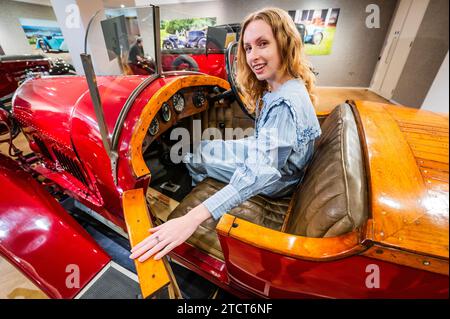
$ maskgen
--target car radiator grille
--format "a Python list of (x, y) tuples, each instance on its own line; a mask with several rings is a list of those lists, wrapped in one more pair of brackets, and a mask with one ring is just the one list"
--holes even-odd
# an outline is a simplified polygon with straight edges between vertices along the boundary
[(35, 136), (33, 136), (33, 139), (41, 151), (42, 153), (47, 159), (52, 160), (52, 158), (48, 149), (43, 141), (39, 138)]
[(81, 182), (87, 187), (89, 187), (89, 185), (78, 163), (54, 147), (52, 150), (61, 166), (68, 172), (76, 178)]

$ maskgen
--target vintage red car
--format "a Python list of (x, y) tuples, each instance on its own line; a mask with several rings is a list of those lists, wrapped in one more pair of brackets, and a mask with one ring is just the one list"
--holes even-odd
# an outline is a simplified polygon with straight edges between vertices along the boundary
[[(289, 298), (448, 298), (449, 251), (448, 118), (438, 114), (399, 106), (361, 101), (349, 101), (335, 107), (331, 113), (318, 113), (323, 133), (317, 144), (315, 154), (297, 191), (290, 198), (274, 199), (257, 196), (226, 214), (218, 221), (209, 220), (203, 223), (188, 241), (172, 251), (169, 258), (238, 297)], [(94, 298), (109, 290), (128, 298), (136, 294), (136, 275), (118, 265), (92, 237), (52, 196), (63, 192), (75, 200), (79, 208), (103, 223), (133, 246), (147, 236), (149, 228), (183, 214), (223, 186), (220, 182), (208, 179), (193, 188), (185, 165), (173, 163), (168, 156), (176, 143), (170, 136), (177, 127), (192, 130), (193, 119), (201, 120), (202, 128), (213, 127), (219, 129), (252, 127), (253, 121), (233, 102), (234, 82), (210, 75), (185, 72), (161, 72), (160, 55), (156, 54), (156, 73), (151, 76), (95, 76), (89, 66), (89, 56), (84, 56), (86, 76), (29, 79), (19, 87), (14, 97), (12, 115), (2, 111), (0, 134), (12, 130), (10, 116), (19, 124), (34, 153), (30, 156), (16, 155), (16, 161), (0, 154), (0, 255), (22, 272), (50, 298)], [(177, 297), (176, 283), (166, 258), (158, 261), (135, 262), (142, 298), (165, 292)], [(153, 7), (153, 17), (159, 18), (159, 7)]]
[(10, 100), (14, 92), (20, 84), (22, 82), (26, 79), (27, 74), (34, 73), (57, 75), (70, 74), (74, 74), (74, 70), (73, 66), (61, 59), (50, 59), (42, 55), (5, 55), (0, 57), (0, 103)]
[(24, 80), (28, 72), (47, 72), (51, 69), (51, 64), (49, 59), (41, 55), (11, 55), (7, 56), (0, 56), (0, 99), (10, 98), (12, 94), (17, 88), (20, 82)]
[[(161, 52), (162, 70), (167, 72), (170, 71), (178, 71), (185, 70), (204, 73), (210, 75), (222, 78), (227, 79), (225, 67), (225, 53), (227, 33), (233, 32), (232, 28), (226, 25), (215, 27), (208, 27), (207, 33), (206, 44), (199, 47), (169, 48), (171, 49), (164, 48)], [(125, 67), (127, 74), (144, 75), (153, 75), (155, 68), (155, 62), (152, 57), (146, 56), (143, 60), (136, 63), (137, 64), (129, 63)]]

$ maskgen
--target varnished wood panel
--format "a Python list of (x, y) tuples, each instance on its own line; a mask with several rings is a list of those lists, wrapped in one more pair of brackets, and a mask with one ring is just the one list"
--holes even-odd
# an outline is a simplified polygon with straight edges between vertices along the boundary
[[(122, 201), (124, 214), (131, 247), (133, 247), (146, 238), (149, 234), (149, 229), (154, 226), (151, 223), (147, 209), (144, 193), (142, 189), (137, 189), (124, 192)], [(155, 260), (152, 257), (143, 262), (139, 262), (136, 258), (135, 264), (142, 292), (143, 298), (146, 298), (152, 295), (156, 292), (170, 284), (170, 277), (165, 265), (163, 259)]]
[(142, 144), (146, 135), (151, 122), (161, 107), (163, 103), (169, 99), (173, 95), (180, 90), (187, 87), (200, 86), (218, 86), (224, 89), (229, 89), (230, 87), (228, 82), (220, 78), (206, 75), (191, 75), (174, 78), (174, 80), (168, 83), (151, 97), (143, 109), (137, 122), (134, 128), (130, 143), (131, 156), (130, 163), (136, 177), (140, 177), (149, 174), (150, 172), (144, 161), (142, 153)]
[(449, 275), (448, 261), (436, 258), (420, 255), (415, 254), (404, 251), (381, 246), (375, 245), (366, 250), (361, 254), (375, 259), (377, 259), (392, 262), (398, 264), (407, 266), (428, 271), (442, 274)]
[(449, 211), (448, 188), (448, 118), (434, 113), (385, 104), (357, 101), (355, 104), (360, 116), (364, 135), (367, 145), (374, 233), (374, 240), (382, 244), (421, 255), (434, 256), (448, 262), (448, 223)]
[(315, 238), (293, 235), (271, 229), (252, 223), (228, 214), (224, 214), (218, 224), (216, 230), (223, 235), (233, 237), (250, 245), (287, 256), (301, 259), (321, 261), (337, 259), (350, 255), (356, 254), (366, 249), (360, 242), (360, 234), (358, 230), (338, 237), (330, 238)]

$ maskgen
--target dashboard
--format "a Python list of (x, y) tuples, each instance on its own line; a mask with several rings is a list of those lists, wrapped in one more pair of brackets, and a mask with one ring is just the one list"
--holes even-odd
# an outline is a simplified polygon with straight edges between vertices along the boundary
[(199, 86), (201, 87), (192, 87), (181, 89), (160, 105), (159, 110), (151, 122), (143, 142), (143, 151), (156, 139), (162, 134), (183, 119), (202, 112), (208, 109), (210, 102), (210, 97), (218, 94), (221, 90), (217, 87), (205, 86), (206, 87)]

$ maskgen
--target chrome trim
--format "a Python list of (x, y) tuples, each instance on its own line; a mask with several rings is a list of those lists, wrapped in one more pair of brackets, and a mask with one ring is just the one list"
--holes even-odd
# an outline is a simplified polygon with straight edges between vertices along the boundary
[(117, 120), (114, 127), (112, 135), (112, 149), (114, 152), (118, 152), (118, 140), (126, 117), (130, 109), (138, 95), (150, 84), (160, 77), (160, 74), (155, 74), (147, 78), (136, 87), (131, 94), (127, 99), (123, 107), (120, 112)]
[(127, 239), (129, 238), (127, 233), (124, 232), (124, 230), (98, 213), (86, 206), (82, 203), (76, 200), (74, 202), (74, 206), (78, 209), (87, 214), (96, 220), (100, 222), (121, 236)]
[(91, 24), (96, 17), (102, 10), (103, 9), (99, 9), (93, 16), (92, 15), (88, 23), (87, 29), (85, 34), (84, 45), (84, 54), (87, 54), (87, 41), (89, 32), (91, 25)]
[(42, 58), (44, 59), (27, 60), (1, 60), (0, 58), (0, 63), (4, 63), (21, 62), (40, 62), (45, 61), (49, 62), (51, 60), (48, 58)]
[(102, 141), (109, 158), (111, 159), (111, 141), (109, 136), (108, 131), (104, 118), (104, 114), (101, 99), (98, 88), (97, 84), (96, 75), (93, 66), (91, 56), (88, 54), (82, 53), (80, 55), (82, 62), (86, 80), (88, 84), (90, 96), (93, 103), (95, 113), (99, 128), (100, 134), (102, 138)]
[(161, 74), (164, 75), (171, 76), (186, 75), (206, 75), (208, 74), (204, 73), (198, 71), (182, 70), (177, 70), (175, 71), (166, 71)]
[(161, 52), (160, 31), (160, 11), (158, 6), (156, 6), (152, 5), (153, 11), (153, 24), (154, 36), (155, 58), (155, 68), (156, 74), (161, 74), (162, 72), (162, 65)]

